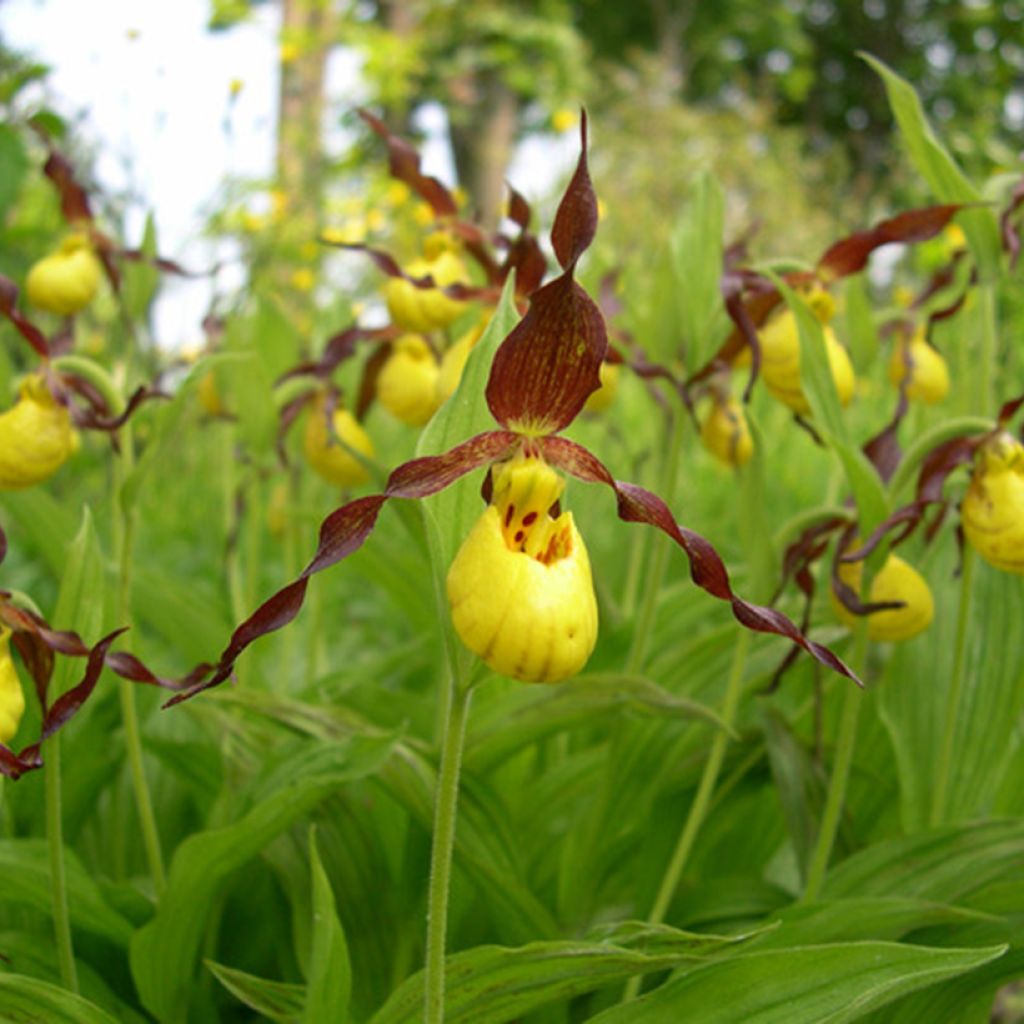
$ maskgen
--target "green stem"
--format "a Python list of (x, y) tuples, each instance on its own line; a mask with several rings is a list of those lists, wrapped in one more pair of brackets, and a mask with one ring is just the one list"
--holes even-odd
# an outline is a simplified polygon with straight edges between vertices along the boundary
[(55, 734), (48, 739), (45, 769), (45, 791), (51, 898), (57, 956), (63, 987), (74, 993), (78, 992), (77, 971), (73, 948), (68, 903), (63, 851), (61, 762), (60, 735)]
[(970, 545), (964, 545), (960, 593), (952, 672), (946, 705), (944, 726), (931, 807), (930, 823), (934, 826), (942, 824), (946, 817), (950, 776), (952, 768), (953, 752), (959, 709), (963, 686), (967, 634), (970, 617), (974, 553)]
[(989, 281), (978, 286), (981, 319), (982, 323), (980, 363), (978, 374), (979, 392), (976, 406), (982, 413), (991, 411), (994, 407), (995, 397), (993, 375), (997, 353), (997, 306), (996, 283)]
[[(804, 902), (813, 902), (820, 896), (844, 804), (854, 753), (860, 710), (864, 697), (860, 688), (848, 681), (844, 681), (845, 690), (834, 763), (821, 824), (809, 868), (804, 897)], [(855, 633), (852, 667), (858, 674), (862, 674), (866, 659), (868, 625), (866, 619), (858, 623)]]
[[(118, 683), (127, 758), (137, 812), (151, 878), (158, 897), (162, 894), (166, 883), (165, 871), (153, 806), (145, 774), (141, 736), (135, 697), (135, 683), (119, 678)], [(134, 445), (131, 424), (125, 424), (120, 431), (121, 453), (114, 466), (114, 531), (118, 572), (117, 595), (117, 612), (119, 624), (125, 626), (131, 625), (131, 574), (135, 525), (135, 509), (125, 504), (124, 487), (131, 474), (134, 464)]]
[[(651, 924), (659, 924), (663, 922), (706, 816), (715, 789), (730, 737), (724, 729), (720, 729), (715, 735), (692, 803), (647, 920)], [(750, 633), (743, 629), (737, 638), (723, 704), (721, 719), (729, 728), (733, 725), (742, 692), (742, 683), (750, 641)], [(638, 994), (642, 980), (639, 975), (630, 980), (625, 991), (625, 1001), (631, 1000)]]
[(445, 957), (449, 893), (454, 842), (460, 768), (472, 689), (464, 688), (452, 675), (449, 685), (446, 720), (436, 792), (428, 900), (427, 949), (425, 979), (425, 1024), (444, 1024)]
[[(644, 662), (647, 647), (654, 629), (661, 586), (671, 549), (671, 542), (669, 538), (659, 533), (652, 543), (652, 549), (644, 596), (637, 615), (632, 643), (625, 667), (626, 674), (636, 674), (640, 672)], [(678, 477), (682, 440), (686, 425), (685, 411), (680, 407), (675, 409), (671, 436), (665, 463), (663, 464), (661, 494), (670, 506), (674, 500)]]

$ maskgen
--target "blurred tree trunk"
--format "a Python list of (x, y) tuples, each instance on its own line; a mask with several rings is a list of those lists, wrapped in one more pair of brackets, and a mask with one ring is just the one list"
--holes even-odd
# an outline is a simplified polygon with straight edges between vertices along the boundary
[(294, 271), (304, 267), (315, 273), (319, 258), (314, 246), (320, 222), (324, 161), (322, 131), (325, 72), (328, 54), (335, 41), (337, 17), (332, 0), (282, 0), (282, 36), (276, 166), (281, 214), (279, 235), (281, 262), (278, 271), (279, 283), (290, 307), (307, 305), (298, 300), (302, 288), (296, 288)]
[(450, 112), (450, 133), (454, 158), (460, 181), (469, 193), (473, 212), (486, 229), (494, 230), (500, 221), (505, 200), (506, 187), (505, 182), (518, 134), (520, 107), (517, 97), (496, 75), (480, 75), (453, 85), (457, 105)]

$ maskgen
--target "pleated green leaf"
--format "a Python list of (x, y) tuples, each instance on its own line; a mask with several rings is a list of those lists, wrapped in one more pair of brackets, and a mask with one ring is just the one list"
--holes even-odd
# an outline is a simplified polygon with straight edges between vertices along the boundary
[[(661, 928), (661, 950), (650, 953), (609, 944), (579, 941), (537, 942), (515, 949), (484, 945), (446, 958), (445, 1024), (499, 1024), (519, 1019), (523, 1014), (553, 1001), (567, 999), (611, 982), (696, 961), (742, 938), (734, 939), (674, 932), (671, 943)], [(424, 980), (422, 972), (407, 980), (372, 1019), (371, 1024), (418, 1024), (422, 1019)]]
[(306, 997), (305, 985), (286, 983), (266, 979), (207, 960), (206, 965), (222, 985), (240, 1001), (266, 1019), (281, 1024), (296, 1024), (301, 1020)]
[(316, 1024), (329, 1020), (337, 1024), (344, 1024), (349, 1018), (348, 1009), (351, 993), (352, 975), (345, 935), (337, 913), (334, 894), (320, 858), (316, 842), (315, 830), (311, 828), (309, 839), (309, 853), (312, 878), (312, 907), (313, 913), (312, 942), (303, 1015), (303, 1024)]
[(0, 1023), (5, 1024), (25, 1024), (30, 1021), (48, 1024), (118, 1024), (117, 1019), (90, 1002), (62, 988), (40, 980), (20, 975), (0, 973)]
[[(882, 78), (900, 135), (912, 163), (939, 201), (945, 203), (978, 203), (983, 199), (977, 188), (973, 186), (934, 132), (928, 121), (919, 97), (911, 84), (878, 59), (865, 53), (860, 55)], [(1000, 239), (995, 217), (989, 209), (974, 209), (958, 215), (974, 257), (986, 278), (998, 273), (1000, 257)]]
[(300, 819), (341, 785), (374, 772), (390, 757), (391, 741), (351, 740), (304, 750), (295, 760), (277, 766), (262, 787), (262, 798), (237, 823), (192, 835), (177, 848), (170, 868), (167, 888), (155, 918), (135, 935), (131, 947), (131, 971), (144, 1006), (160, 1020), (178, 1020), (187, 1008), (190, 989), (211, 906), (234, 872), (251, 859), (274, 837)]
[(592, 1019), (594, 1024), (675, 1024), (690, 1020), (709, 1024), (843, 1024), (912, 991), (977, 968), (1004, 954), (1005, 946), (976, 949), (940, 949), (881, 942), (859, 942), (747, 954), (696, 967), (636, 1001), (611, 1008)]

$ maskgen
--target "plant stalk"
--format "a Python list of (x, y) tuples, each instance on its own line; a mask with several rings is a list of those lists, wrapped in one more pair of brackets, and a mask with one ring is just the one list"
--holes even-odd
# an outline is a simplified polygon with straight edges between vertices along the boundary
[[(837, 740), (837, 748), (820, 828), (809, 868), (803, 902), (813, 902), (819, 897), (826, 874), (844, 804), (853, 758), (860, 711), (865, 696), (858, 686), (847, 680)], [(854, 671), (862, 676), (866, 660), (868, 624), (865, 616), (856, 626), (852, 662)]]
[(460, 769), (472, 690), (464, 686), (452, 674), (448, 688), (446, 721), (436, 791), (428, 903), (426, 970), (425, 975), (425, 1024), (444, 1024), (445, 960), (449, 893), (454, 842)]
[(56, 733), (47, 741), (47, 754), (44, 770), (48, 852), (52, 908), (57, 956), (62, 984), (68, 990), (77, 994), (79, 990), (71, 931), (63, 850), (61, 761), (61, 737)]
[[(730, 736), (723, 728), (715, 734), (695, 795), (647, 920), (651, 924), (659, 924), (663, 922), (706, 816), (718, 779)], [(742, 692), (742, 684), (750, 642), (750, 632), (741, 630), (737, 639), (723, 702), (722, 721), (732, 727)], [(623, 1001), (629, 1001), (639, 993), (642, 979), (639, 975), (629, 980)]]
[[(133, 682), (119, 678), (118, 683), (127, 758), (138, 817), (151, 878), (158, 898), (163, 892), (167, 882), (154, 811), (145, 773), (142, 744)], [(125, 424), (120, 431), (121, 454), (114, 467), (114, 497), (115, 545), (118, 570), (117, 597), (117, 615), (120, 626), (131, 625), (131, 574), (135, 528), (135, 509), (126, 506), (123, 489), (134, 467), (134, 444), (131, 424)]]
[(946, 705), (944, 725), (930, 816), (930, 825), (937, 826), (944, 822), (947, 811), (949, 783), (952, 765), (955, 736), (963, 685), (967, 635), (970, 616), (974, 559), (974, 550), (966, 543), (963, 549), (960, 592), (952, 671)]

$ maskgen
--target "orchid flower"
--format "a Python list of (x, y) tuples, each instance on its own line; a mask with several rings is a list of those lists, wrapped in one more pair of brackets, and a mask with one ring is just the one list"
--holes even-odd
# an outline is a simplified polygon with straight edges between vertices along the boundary
[[(600, 385), (600, 367), (607, 351), (607, 333), (600, 309), (574, 279), (576, 265), (595, 235), (599, 213), (586, 162), (586, 118), (581, 119), (582, 152), (574, 174), (561, 201), (551, 233), (551, 243), (562, 273), (532, 293), (529, 310), (496, 350), (486, 388), (486, 402), (498, 428), (479, 433), (443, 453), (412, 459), (393, 470), (383, 492), (358, 498), (337, 508), (321, 523), (317, 552), (300, 575), (272, 596), (237, 627), (216, 664), (195, 670), (193, 680), (167, 702), (172, 705), (227, 680), (239, 655), (255, 640), (290, 623), (302, 607), (309, 578), (350, 556), (370, 537), (383, 506), (392, 498), (421, 499), (440, 492), (477, 468), (492, 467), (491, 506), (508, 553), (552, 568), (568, 558), (576, 560), (560, 593), (578, 601), (588, 577), (577, 553), (582, 547), (571, 519), (543, 504), (558, 501), (560, 473), (609, 487), (616, 496), (618, 518), (655, 527), (671, 538), (689, 558), (691, 579), (711, 595), (730, 604), (735, 618), (749, 630), (783, 636), (800, 646), (822, 664), (850, 678), (857, 678), (833, 652), (809, 639), (779, 610), (749, 603), (734, 593), (723, 561), (707, 540), (678, 523), (663, 499), (639, 486), (617, 480), (595, 453), (561, 435), (581, 411), (587, 399)], [(575, 620), (580, 650), (570, 656), (564, 644), (551, 654), (559, 670), (580, 668), (592, 644), (589, 603)], [(505, 669), (507, 659), (498, 652), (503, 636), (489, 653), (479, 637), (487, 628), (463, 623), (462, 640)], [(449, 574), (449, 594), (457, 603), (474, 572), (459, 568), (463, 550)], [(532, 659), (522, 667), (524, 678), (550, 678), (555, 669)], [(517, 594), (538, 601), (550, 597), (534, 585), (518, 584)], [(568, 634), (571, 616), (560, 606), (552, 614)], [(527, 498), (527, 506), (514, 509), (518, 496)], [(478, 584), (493, 587), (493, 581), (481, 576)]]

